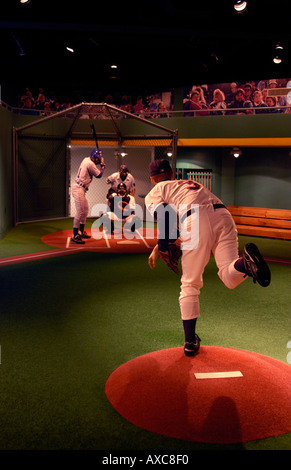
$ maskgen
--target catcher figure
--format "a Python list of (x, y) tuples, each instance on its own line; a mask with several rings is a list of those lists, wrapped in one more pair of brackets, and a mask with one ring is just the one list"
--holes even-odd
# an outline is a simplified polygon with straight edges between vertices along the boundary
[[(200, 290), (203, 285), (203, 273), (212, 253), (218, 268), (218, 275), (224, 284), (231, 289), (235, 288), (249, 276), (256, 282), (265, 287), (270, 284), (271, 274), (268, 266), (262, 257), (256, 245), (249, 243), (245, 245), (242, 256), (239, 258), (237, 230), (231, 215), (220, 199), (218, 198), (205, 187), (197, 182), (185, 180), (174, 180), (171, 166), (167, 160), (156, 160), (150, 163), (150, 175), (151, 181), (154, 186), (145, 199), (146, 206), (152, 216), (156, 216), (158, 228), (158, 243), (151, 252), (149, 259), (149, 266), (153, 269), (156, 265), (156, 261), (158, 257), (164, 260), (169, 268), (179, 274), (179, 260), (181, 256), (182, 273), (179, 302), (185, 337), (184, 352), (185, 356), (194, 356), (200, 348), (200, 339), (196, 332), (196, 321), (200, 315), (199, 298)], [(181, 233), (192, 233), (191, 226), (196, 224), (198, 236), (190, 248), (186, 244), (184, 249)], [(169, 217), (165, 223), (165, 207), (170, 209), (170, 213), (176, 210), (176, 217)], [(184, 211), (182, 217), (178, 216), (180, 206)], [(160, 232), (165, 236), (160, 238)]]
[(107, 233), (113, 234), (115, 228), (114, 221), (120, 221), (124, 223), (124, 228), (127, 228), (133, 233), (142, 226), (142, 221), (135, 213), (136, 208), (135, 199), (129, 192), (127, 187), (125, 183), (119, 183), (116, 192), (114, 191), (107, 195), (108, 201), (109, 211), (105, 214), (103, 214), (103, 221), (105, 220), (105, 216), (110, 222), (110, 227), (104, 227)]

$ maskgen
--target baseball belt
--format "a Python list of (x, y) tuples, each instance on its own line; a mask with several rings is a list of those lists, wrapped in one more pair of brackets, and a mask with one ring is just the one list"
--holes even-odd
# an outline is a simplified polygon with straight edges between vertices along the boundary
[[(191, 209), (189, 209), (182, 217), (180, 223), (182, 224), (186, 218), (190, 216), (191, 214), (195, 213), (195, 209), (193, 208)], [(220, 208), (224, 208), (227, 209), (225, 205), (220, 203), (218, 204), (213, 204), (214, 211), (215, 210)]]
[(223, 204), (213, 204), (214, 209), (224, 208), (227, 209), (225, 205)]
[(76, 184), (82, 187), (87, 191), (88, 189), (85, 185), (80, 183), (81, 182), (75, 181)]

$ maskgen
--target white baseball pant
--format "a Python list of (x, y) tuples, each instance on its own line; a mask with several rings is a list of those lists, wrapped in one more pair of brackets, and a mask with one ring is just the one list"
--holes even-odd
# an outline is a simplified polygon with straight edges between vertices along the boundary
[[(181, 315), (181, 319), (186, 320), (196, 318), (200, 316), (200, 311), (199, 298), (200, 290), (203, 286), (203, 275), (205, 267), (208, 263), (212, 253), (214, 257), (218, 268), (218, 275), (222, 281), (228, 288), (232, 289), (236, 287), (245, 280), (245, 275), (237, 271), (234, 267), (234, 263), (239, 257), (237, 231), (231, 215), (227, 209), (222, 208), (214, 209), (212, 204), (204, 206), (199, 205), (199, 239), (197, 248), (188, 250), (182, 250), (182, 257), (181, 261), (182, 267), (181, 286), (179, 300)], [(187, 217), (187, 229), (190, 233), (190, 227), (191, 221), (195, 223), (195, 214)]]
[(86, 195), (86, 189), (76, 184), (72, 186), (72, 193), (74, 200), (76, 209), (76, 213), (74, 218), (73, 225), (74, 228), (79, 228), (80, 224), (84, 224), (85, 225), (89, 210), (88, 199), (87, 201)]

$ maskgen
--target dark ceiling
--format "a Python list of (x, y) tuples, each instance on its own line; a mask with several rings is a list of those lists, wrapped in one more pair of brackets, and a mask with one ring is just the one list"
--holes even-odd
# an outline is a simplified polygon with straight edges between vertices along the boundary
[[(273, 78), (287, 78), (291, 76), (290, 65), (291, 43), (290, 22), (291, 2), (287, 0), (249, 0), (247, 11), (243, 14), (235, 14), (233, 6), (234, 0), (187, 2), (183, 0), (157, 0), (116, 2), (84, 0), (79, 1), (57, 0), (45, 1), (33, 0), (27, 5), (21, 5), (18, 0), (8, 0), (1, 7), (0, 25), (1, 43), (0, 57), (1, 63), (0, 82), (3, 88), (8, 85), (21, 89), (25, 86), (67, 90), (100, 91), (106, 93), (115, 90), (140, 93), (148, 91), (161, 91), (195, 84), (268, 79)], [(279, 40), (284, 47), (284, 61), (279, 65), (273, 64), (272, 59), (275, 46)], [(116, 78), (111, 78), (112, 72), (110, 65), (114, 63), (118, 66)], [(68, 44), (76, 51), (72, 54), (65, 49)]]

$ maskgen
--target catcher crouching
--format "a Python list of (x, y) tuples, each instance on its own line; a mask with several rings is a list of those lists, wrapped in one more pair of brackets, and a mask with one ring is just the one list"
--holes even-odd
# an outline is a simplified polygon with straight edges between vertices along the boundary
[[(184, 355), (189, 356), (194, 356), (198, 353), (201, 341), (196, 332), (196, 324), (200, 314), (199, 296), (203, 283), (203, 273), (212, 253), (218, 268), (218, 275), (222, 281), (229, 289), (233, 289), (250, 277), (264, 288), (270, 284), (271, 276), (270, 271), (257, 246), (252, 243), (245, 244), (242, 256), (239, 256), (237, 231), (231, 215), (221, 200), (201, 184), (194, 181), (173, 179), (173, 172), (168, 160), (162, 159), (151, 162), (149, 169), (151, 182), (154, 186), (145, 199), (146, 206), (150, 213), (156, 219), (158, 228), (158, 242), (150, 254), (148, 262), (151, 269), (155, 268), (157, 260), (160, 257), (173, 272), (180, 274), (179, 263), (181, 257), (181, 271), (182, 269), (179, 303), (185, 338), (184, 347)], [(193, 224), (196, 228), (197, 240), (191, 244), (183, 244), (182, 233), (193, 233)], [(184, 211), (182, 218), (179, 210), (182, 206)]]

